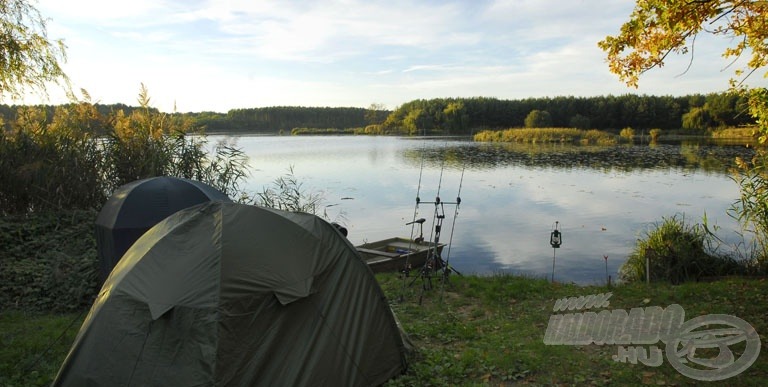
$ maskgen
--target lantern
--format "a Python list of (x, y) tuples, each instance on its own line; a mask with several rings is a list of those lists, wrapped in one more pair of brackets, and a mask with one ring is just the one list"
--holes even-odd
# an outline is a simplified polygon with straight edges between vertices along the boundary
[(562, 233), (558, 229), (559, 221), (555, 221), (555, 226), (550, 236), (550, 244), (553, 249), (553, 257), (552, 278), (552, 282), (554, 282), (555, 265), (556, 259), (556, 249), (559, 248), (562, 243)]
[(557, 229), (559, 221), (558, 223), (556, 220), (555, 229), (551, 232), (550, 241), (550, 245), (554, 248), (559, 248), (562, 243), (562, 233)]

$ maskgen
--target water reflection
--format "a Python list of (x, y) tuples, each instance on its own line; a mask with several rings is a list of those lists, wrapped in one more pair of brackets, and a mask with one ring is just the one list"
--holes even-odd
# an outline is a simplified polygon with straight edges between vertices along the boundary
[(296, 176), (306, 189), (323, 193), (328, 206), (323, 210), (331, 220), (340, 221), (348, 228), (350, 242), (357, 244), (398, 236), (409, 236), (411, 229), (404, 224), (418, 217), (425, 217), (424, 233), (427, 238), (434, 225), (434, 205), (416, 205), (416, 196), (427, 202), (438, 196), (449, 202), (461, 195), (462, 201), (454, 226), (453, 207), (447, 208), (441, 242), (451, 242), (449, 261), (461, 272), (485, 274), (502, 271), (549, 277), (552, 269), (552, 250), (548, 242), (552, 224), (559, 220), (565, 243), (557, 252), (556, 280), (590, 284), (605, 282), (605, 255), (609, 255), (608, 268), (613, 277), (632, 249), (637, 238), (662, 217), (682, 213), (692, 222), (698, 222), (706, 212), (709, 221), (721, 226), (722, 240), (733, 241), (736, 224), (725, 212), (738, 195), (738, 187), (729, 177), (728, 170), (736, 156), (748, 158), (753, 154), (751, 148), (738, 145), (719, 146), (705, 143), (623, 145), (606, 147), (553, 144), (486, 144), (457, 139), (422, 139), (387, 137), (257, 137), (241, 136), (236, 142), (249, 156), (253, 171), (246, 188), (258, 192), (293, 165)]
[(727, 174), (734, 165), (735, 157), (751, 158), (754, 154), (754, 149), (741, 144), (719, 145), (691, 142), (676, 143), (626, 144), (611, 146), (589, 146), (569, 144), (528, 144), (512, 143), (498, 144), (486, 143), (482, 144), (454, 142), (445, 144), (441, 147), (434, 145), (403, 150), (403, 157), (412, 165), (419, 165), (423, 162), (430, 167), (468, 168), (483, 169), (504, 166), (523, 166), (536, 168), (581, 169), (595, 169), (605, 171), (628, 171), (648, 169), (661, 169), (678, 168)]

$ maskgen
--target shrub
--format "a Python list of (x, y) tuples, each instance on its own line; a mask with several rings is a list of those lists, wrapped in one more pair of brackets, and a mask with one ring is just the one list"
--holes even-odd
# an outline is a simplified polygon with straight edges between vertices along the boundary
[(93, 232), (93, 223), (96, 217), (96, 210), (75, 210), (38, 213), (0, 217), (0, 306), (3, 310), (16, 309), (43, 312), (63, 312), (80, 310), (92, 304), (98, 291), (98, 262), (96, 258), (96, 244)]
[(552, 120), (551, 116), (549, 112), (544, 110), (533, 110), (525, 117), (524, 123), (526, 128), (544, 128), (552, 126)]
[(637, 241), (635, 248), (625, 263), (621, 267), (619, 271), (620, 279), (627, 282), (646, 281), (646, 259), (650, 267), (650, 279), (654, 281), (668, 281), (674, 284), (697, 279), (703, 276), (716, 276), (736, 273), (740, 270), (738, 264), (733, 260), (727, 257), (716, 256), (708, 253), (706, 247), (710, 245), (712, 236), (699, 224), (691, 225), (685, 222), (685, 218), (676, 216), (669, 218), (664, 218), (660, 224), (656, 223), (652, 229), (646, 232), (645, 237)]
[(620, 132), (620, 137), (625, 138), (629, 140), (632, 140), (634, 136), (634, 129), (633, 129), (630, 127), (624, 127)]
[(585, 130), (589, 128), (591, 123), (589, 118), (579, 114), (574, 115), (576, 116), (571, 117), (569, 123), (572, 127)]

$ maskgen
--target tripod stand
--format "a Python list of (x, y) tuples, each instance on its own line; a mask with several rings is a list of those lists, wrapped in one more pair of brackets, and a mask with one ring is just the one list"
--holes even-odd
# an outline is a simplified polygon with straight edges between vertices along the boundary
[[(435, 218), (434, 237), (428, 251), (427, 257), (417, 276), (411, 282), (411, 286), (418, 278), (422, 279), (422, 293), (420, 297), (419, 303), (421, 303), (423, 291), (433, 289), (432, 278), (436, 272), (441, 271), (442, 275), (441, 280), (446, 283), (451, 272), (461, 275), (462, 274), (449, 265), (442, 257), (441, 253), (442, 247), (439, 243), (442, 229), (442, 224), (445, 218), (444, 204), (452, 204), (459, 205), (461, 200), (458, 197), (456, 202), (442, 202), (438, 196), (435, 201), (426, 203), (435, 205), (434, 220)], [(422, 218), (408, 224), (419, 223), (420, 229), (425, 220)], [(423, 235), (420, 235), (420, 238), (423, 242)], [(416, 202), (419, 203), (418, 197)]]

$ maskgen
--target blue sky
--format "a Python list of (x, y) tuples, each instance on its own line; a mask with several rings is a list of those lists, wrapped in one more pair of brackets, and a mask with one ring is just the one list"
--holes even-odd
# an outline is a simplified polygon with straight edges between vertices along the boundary
[[(691, 56), (672, 57), (664, 68), (652, 70), (641, 78), (639, 89), (628, 88), (609, 72), (604, 55), (596, 43), (607, 35), (616, 33), (633, 8), (634, 0), (478, 0), (456, 1), (347, 0), (335, 1), (173, 0), (38, 0), (37, 7), (49, 20), (48, 29), (50, 39), (64, 39), (69, 57), (64, 67), (76, 89), (86, 89), (94, 102), (135, 104), (141, 82), (147, 86), (154, 106), (164, 111), (197, 112), (268, 106), (345, 106), (366, 107), (377, 102), (391, 109), (411, 100), (424, 98), (481, 96), (511, 99), (534, 97), (618, 95), (622, 94), (683, 95), (725, 90), (734, 68), (720, 54), (731, 41), (726, 38), (698, 37), (693, 65), (686, 73)], [(47, 103), (64, 103), (63, 93), (51, 87)], [(763, 75), (755, 74), (749, 82), (766, 85)], [(21, 103), (40, 103), (40, 97), (31, 96)]]

